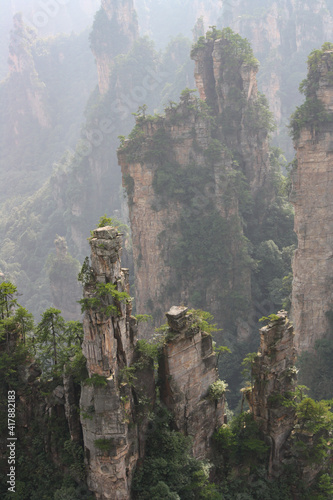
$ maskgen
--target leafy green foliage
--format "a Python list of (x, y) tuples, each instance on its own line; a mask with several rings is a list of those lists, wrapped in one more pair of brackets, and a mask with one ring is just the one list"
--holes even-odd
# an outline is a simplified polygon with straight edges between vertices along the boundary
[[(238, 34), (233, 32), (230, 28), (225, 28), (222, 30), (217, 30), (215, 26), (212, 26), (210, 31), (206, 32), (206, 40), (209, 41), (219, 39), (223, 39), (225, 48), (224, 52), (225, 54), (225, 59), (230, 67), (239, 66), (243, 64), (253, 65), (253, 66), (257, 67), (259, 63), (254, 57), (252, 49), (249, 42)], [(205, 37), (200, 37), (197, 43), (192, 47), (191, 57), (195, 56), (197, 52), (205, 47)]]
[(328, 460), (332, 451), (331, 437), (333, 426), (333, 414), (331, 411), (331, 403), (323, 400), (318, 402), (306, 397), (298, 405), (296, 410), (297, 420), (297, 426), (294, 443), (294, 453), (308, 464), (319, 464), (324, 465)]
[(11, 314), (11, 309), (17, 304), (17, 300), (14, 298), (17, 293), (17, 287), (9, 282), (2, 282), (0, 285), (0, 315), (2, 320), (9, 317)]
[[(333, 118), (327, 112), (323, 103), (317, 96), (317, 92), (321, 75), (320, 66), (322, 62), (322, 58), (325, 51), (332, 50), (333, 44), (325, 42), (320, 50), (313, 50), (308, 58), (308, 74), (306, 79), (302, 81), (299, 87), (300, 92), (305, 95), (306, 99), (305, 103), (295, 109), (297, 110), (292, 114), (290, 122), (290, 129), (293, 140), (295, 141), (299, 139), (302, 128), (310, 128), (312, 134), (316, 133), (324, 123), (331, 122)], [(328, 74), (326, 78), (333, 83), (333, 74)], [(328, 57), (333, 59), (331, 52)]]
[[(65, 362), (67, 374), (72, 374), (76, 383), (83, 379), (78, 375), (85, 365), (85, 359), (80, 348), (83, 336), (82, 324), (76, 321), (65, 323), (58, 310), (51, 308), (46, 311), (38, 327), (34, 330), (32, 315), (24, 308), (19, 305), (14, 297), (16, 287), (8, 283), (1, 288), (2, 296), (2, 310), (5, 318), (0, 320), (0, 331), (3, 320), (10, 329), (10, 341), (7, 347), (5, 339), (0, 339), (0, 391), (4, 400), (8, 389), (15, 389), (21, 398), (16, 398), (16, 411), (23, 414), (29, 411), (29, 417), (23, 431), (19, 426), (15, 431), (17, 436), (16, 489), (15, 494), (8, 493), (5, 474), (0, 481), (0, 498), (13, 498), (23, 500), (50, 500), (50, 492), (54, 498), (66, 498), (63, 494), (70, 492), (72, 499), (90, 499), (90, 495), (83, 483), (85, 479), (85, 471), (82, 445), (71, 440), (64, 411), (57, 411), (48, 398), (59, 383), (58, 375), (62, 372)], [(7, 434), (7, 412), (1, 403), (0, 408), (0, 438), (4, 439)], [(45, 380), (38, 378), (40, 372), (37, 362), (42, 364), (45, 372), (52, 375), (53, 379)], [(21, 375), (34, 372), (33, 383)], [(48, 411), (44, 413), (45, 404), (48, 404)], [(52, 459), (55, 453), (57, 457), (56, 462)], [(56, 352), (54, 359), (54, 341)]]
[(228, 385), (225, 381), (219, 380), (215, 382), (209, 387), (209, 389), (208, 396), (210, 400), (215, 401), (217, 401), (221, 399), (225, 394), (227, 390), (228, 386)]
[(93, 28), (90, 34), (90, 45), (94, 53), (99, 54), (106, 52), (111, 57), (127, 51), (131, 42), (125, 33), (124, 35), (122, 28), (114, 17), (110, 20), (105, 10), (101, 7), (97, 12), (94, 19)]
[(267, 457), (268, 448), (262, 439), (259, 429), (253, 418), (252, 414), (248, 413), (241, 413), (238, 417), (234, 417), (229, 425), (223, 425), (216, 433), (214, 438), (221, 462), (219, 469), (219, 473), (221, 480), (228, 482), (230, 473), (233, 467), (237, 465), (243, 467), (249, 467), (253, 473), (258, 466), (265, 464)]
[(274, 322), (279, 320), (279, 316), (273, 313), (274, 314), (272, 314), (267, 317), (263, 316), (265, 317), (260, 318), (259, 322), (265, 322), (263, 321), (270, 322)]
[(297, 110), (292, 114), (290, 122), (290, 127), (292, 139), (295, 141), (300, 137), (301, 130), (304, 128), (309, 128), (312, 134), (314, 134), (320, 130), (321, 125), (332, 121), (331, 115), (326, 111), (323, 102), (315, 96), (308, 98), (305, 103), (295, 109)]
[(221, 356), (225, 353), (231, 354), (232, 351), (226, 346), (221, 346), (217, 347), (216, 344), (216, 342), (213, 342), (213, 349), (215, 353), (216, 354), (217, 354), (216, 362), (216, 366), (218, 367), (219, 361)]
[(138, 324), (142, 323), (146, 323), (153, 320), (153, 318), (151, 315), (143, 314), (139, 315), (141, 314), (136, 314), (135, 318), (136, 318)]
[[(158, 408), (152, 423), (152, 431), (149, 436), (146, 454), (142, 467), (137, 469), (133, 483), (133, 495), (136, 500), (149, 500), (153, 498), (180, 499), (185, 500), (194, 499), (213, 499), (218, 500), (222, 499), (216, 487), (209, 483), (209, 467), (191, 457), (191, 439), (170, 429), (171, 420), (170, 416), (163, 408)], [(153, 496), (160, 493), (161, 497)]]
[(118, 231), (121, 231), (127, 234), (129, 233), (129, 227), (121, 221), (118, 219), (114, 217), (108, 217), (105, 213), (104, 215), (100, 217), (99, 222), (97, 227), (99, 228), (109, 226), (115, 227)]
[(36, 328), (35, 334), (30, 338), (31, 347), (42, 368), (44, 376), (54, 375), (58, 376), (62, 374), (65, 364), (69, 373), (70, 371), (77, 380), (84, 378), (85, 368), (85, 359), (81, 351), (81, 346), (83, 339), (83, 326), (81, 322), (77, 321), (73, 321), (65, 322), (61, 315), (61, 311), (54, 308), (49, 308), (42, 314), (42, 319)]
[(97, 448), (104, 453), (109, 454), (112, 450), (114, 447), (114, 440), (111, 438), (101, 438), (103, 439), (98, 439), (94, 441), (94, 444), (96, 448)]
[(79, 281), (84, 285), (86, 285), (94, 281), (94, 274), (92, 269), (90, 265), (89, 257), (87, 255), (84, 260), (82, 267), (78, 275), (78, 281)]
[(139, 353), (141, 360), (146, 360), (147, 362), (152, 361), (157, 362), (159, 354), (161, 343), (156, 343), (153, 341), (142, 339), (143, 340), (138, 340), (135, 348), (138, 353)]
[(216, 324), (211, 323), (214, 319), (213, 315), (208, 312), (197, 309), (192, 309), (187, 312), (192, 315), (192, 328), (199, 328), (202, 332), (209, 333), (209, 334), (214, 332), (221, 331), (221, 329), (218, 329)]
[(243, 360), (241, 364), (243, 368), (242, 372), (241, 372), (244, 382), (248, 385), (252, 386), (253, 382), (253, 377), (252, 370), (254, 361), (258, 355), (259, 354), (255, 352), (253, 353), (249, 353)]
[(274, 116), (269, 109), (268, 100), (264, 94), (259, 93), (256, 101), (247, 106), (246, 110), (244, 114), (244, 124), (250, 133), (257, 133), (261, 130), (267, 132), (273, 132), (276, 128)]
[(36, 336), (36, 343), (44, 347), (43, 352), (40, 353), (40, 357), (44, 359), (49, 363), (51, 359), (54, 366), (58, 365), (59, 359), (59, 347), (63, 345), (65, 341), (64, 330), (65, 332), (65, 324), (64, 320), (61, 316), (61, 311), (54, 308), (50, 308), (43, 314), (41, 322), (37, 325)]
[(83, 313), (91, 309), (95, 311), (99, 312), (107, 316), (117, 316), (120, 314), (119, 307), (119, 303), (124, 302), (131, 300), (130, 295), (126, 292), (122, 292), (118, 291), (116, 284), (108, 283), (97, 283), (95, 286), (94, 295), (91, 297), (87, 297), (78, 301), (81, 305), (81, 312)]
[(84, 382), (85, 385), (92, 386), (96, 388), (101, 387), (105, 387), (107, 384), (107, 380), (106, 378), (102, 376), (97, 374), (93, 374), (90, 378), (86, 379)]

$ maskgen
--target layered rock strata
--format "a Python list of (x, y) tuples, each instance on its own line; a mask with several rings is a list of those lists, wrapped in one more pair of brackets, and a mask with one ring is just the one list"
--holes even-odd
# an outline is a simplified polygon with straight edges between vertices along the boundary
[[(114, 306), (117, 311), (110, 315), (100, 309), (88, 308), (84, 318), (84, 333), (83, 352), (87, 359), (87, 368), (93, 384), (83, 386), (81, 397), (81, 418), (88, 471), (88, 487), (94, 492), (97, 499), (129, 499), (132, 476), (139, 454), (137, 430), (136, 426), (129, 427), (134, 405), (131, 390), (125, 383), (121, 386), (120, 373), (131, 365), (134, 355), (134, 339), (137, 327), (135, 319), (131, 317), (131, 305), (123, 301), (118, 302), (110, 296), (105, 305)], [(121, 235), (111, 227), (96, 229), (90, 242), (91, 248), (91, 281), (85, 285), (84, 296), (87, 299), (96, 297), (96, 287), (100, 284), (114, 284), (118, 292), (129, 292), (128, 271), (121, 268), (120, 256), (121, 252)]]
[(246, 393), (250, 408), (259, 427), (266, 437), (270, 447), (269, 472), (271, 476), (277, 476), (281, 474), (283, 462), (288, 447), (286, 444), (295, 425), (295, 408), (291, 403), (294, 397), (295, 384), (297, 373), (295, 366), (296, 359), (295, 338), (293, 327), (288, 319), (286, 311), (280, 311), (275, 319), (266, 326), (260, 330), (260, 348), (258, 354), (253, 363), (252, 374), (254, 381), (253, 388)]
[(330, 328), (328, 314), (333, 310), (333, 294), (332, 290), (333, 268), (333, 241), (332, 237), (333, 223), (332, 215), (333, 209), (333, 126), (332, 122), (333, 112), (333, 87), (330, 77), (333, 67), (332, 52), (324, 52), (319, 67), (320, 77), (316, 94), (318, 98), (324, 105), (327, 115), (327, 120), (321, 123), (319, 128), (315, 131), (309, 126), (305, 126), (300, 130), (300, 135), (295, 144), (297, 152), (297, 168), (294, 174), (292, 202), (295, 209), (295, 231), (298, 237), (298, 247), (294, 256), (293, 271), (294, 275), (292, 297), (292, 315), (295, 329), (296, 345), (299, 351), (312, 349), (316, 341), (326, 336)]
[(160, 369), (160, 374), (162, 382), (161, 399), (174, 416), (174, 422), (176, 430), (193, 437), (193, 456), (199, 459), (207, 458), (211, 453), (211, 438), (215, 430), (224, 423), (224, 395), (215, 401), (209, 398), (209, 390), (213, 383), (219, 379), (216, 367), (216, 357), (213, 351), (211, 335), (204, 333), (194, 321), (192, 316), (185, 307), (172, 307), (167, 314), (170, 340), (165, 344)]

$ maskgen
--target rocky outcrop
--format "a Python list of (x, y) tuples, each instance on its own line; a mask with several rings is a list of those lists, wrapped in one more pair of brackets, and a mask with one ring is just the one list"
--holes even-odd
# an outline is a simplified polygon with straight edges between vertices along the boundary
[[(178, 106), (173, 103), (166, 111), (165, 117), (139, 117), (137, 121), (137, 137), (124, 142), (117, 155), (122, 168), (123, 184), (128, 193), (136, 285), (136, 303), (138, 312), (153, 314), (158, 324), (163, 320), (163, 311), (174, 303), (183, 303), (209, 311), (224, 329), (235, 330), (234, 320), (237, 315), (246, 321), (246, 312), (251, 300), (251, 278), (250, 259), (246, 260), (240, 206), (245, 195), (238, 192), (240, 178), (244, 179), (249, 196), (254, 198), (265, 187), (265, 196), (273, 198), (269, 182), (268, 125), (260, 117), (265, 106), (258, 94), (256, 81), (257, 63), (248, 45), (245, 53), (236, 50), (228, 38), (235, 35), (227, 31), (221, 39), (201, 41), (192, 53), (196, 63), (195, 76), (203, 103), (192, 96), (190, 91), (184, 91)], [(242, 303), (233, 300), (231, 296), (239, 298)], [(230, 50), (235, 52), (229, 61)]]
[(331, 284), (333, 276), (333, 243), (331, 234), (333, 227), (332, 219), (333, 199), (333, 159), (332, 155), (333, 133), (332, 116), (333, 88), (329, 75), (333, 68), (332, 52), (323, 52), (319, 67), (320, 76), (318, 84), (317, 96), (324, 105), (328, 118), (322, 122), (319, 127), (314, 124), (303, 127), (295, 144), (297, 151), (297, 168), (294, 173), (292, 201), (295, 208), (295, 231), (298, 237), (298, 247), (294, 258), (293, 269), (294, 276), (292, 298), (292, 315), (294, 323), (297, 349), (301, 351), (313, 348), (316, 340), (321, 339), (329, 333), (329, 325), (328, 314), (333, 310), (333, 297)]
[[(87, 360), (87, 366), (91, 383), (83, 387), (81, 397), (81, 419), (88, 470), (88, 486), (98, 499), (128, 499), (134, 468), (139, 457), (137, 429), (129, 426), (134, 405), (130, 388), (120, 382), (120, 373), (131, 365), (134, 355), (134, 338), (136, 330), (136, 322), (131, 316), (131, 305), (125, 300), (118, 300), (109, 294), (99, 298), (104, 301), (104, 307), (87, 307), (84, 322), (84, 334), (83, 351)], [(92, 251), (91, 258), (91, 268), (87, 272), (87, 280), (84, 291), (84, 299), (98, 298), (98, 285), (111, 285), (119, 293), (128, 292), (128, 271), (121, 268), (120, 258), (121, 250), (121, 236), (111, 227), (96, 229), (90, 242)], [(111, 312), (106, 312), (109, 306)]]
[(292, 403), (294, 394), (297, 371), (295, 367), (296, 358), (295, 339), (293, 328), (288, 319), (286, 311), (280, 311), (275, 318), (270, 321), (268, 325), (260, 330), (261, 339), (259, 352), (253, 363), (252, 374), (254, 381), (253, 388), (246, 393), (250, 408), (259, 427), (265, 436), (270, 448), (269, 470), (270, 476), (279, 476), (282, 472), (283, 462), (288, 448), (286, 444), (295, 425), (295, 407)]
[(165, 343), (160, 368), (160, 374), (162, 382), (161, 399), (174, 416), (174, 423), (176, 430), (186, 435), (192, 436), (193, 442), (192, 448), (194, 457), (201, 459), (208, 458), (211, 454), (211, 438), (215, 430), (224, 423), (224, 394), (220, 394), (215, 400), (210, 397), (209, 391), (213, 384), (217, 382), (218, 376), (216, 365), (217, 361), (213, 351), (211, 335), (204, 333), (193, 319), (193, 315), (189, 313), (187, 308), (173, 306), (167, 314), (169, 329), (168, 335), (171, 339)]
[(127, 53), (132, 44), (138, 36), (138, 26), (136, 13), (134, 9), (133, 0), (117, 1), (119, 0), (102, 0), (101, 8), (96, 15), (91, 36), (91, 44), (92, 50), (96, 59), (100, 94), (104, 95), (107, 91), (109, 87), (110, 73), (115, 55)]

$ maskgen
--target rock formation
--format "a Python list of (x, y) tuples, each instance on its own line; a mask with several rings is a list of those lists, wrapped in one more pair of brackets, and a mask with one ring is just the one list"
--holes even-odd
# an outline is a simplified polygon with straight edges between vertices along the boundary
[[(246, 250), (241, 218), (249, 215), (246, 210), (242, 213), (242, 201), (246, 196), (255, 199), (260, 190), (265, 187), (265, 198), (272, 198), (269, 178), (268, 131), (267, 123), (261, 114), (265, 106), (257, 91), (256, 74), (258, 67), (248, 44), (237, 52), (236, 47), (240, 38), (227, 29), (221, 39), (200, 41), (192, 53), (196, 63), (195, 75), (202, 102), (191, 96), (190, 91), (184, 91), (179, 105), (171, 104), (164, 117), (138, 117), (136, 127), (137, 135), (124, 143), (118, 152), (119, 162), (122, 168), (123, 184), (128, 193), (135, 268), (137, 311), (152, 313), (158, 322), (162, 321), (164, 308), (181, 302), (210, 311), (223, 328), (233, 329), (235, 316), (245, 319), (251, 299), (251, 272)], [(260, 220), (251, 221), (258, 226), (264, 217), (261, 211)], [(242, 181), (247, 193), (239, 194)]]
[[(204, 47), (195, 50), (192, 54), (196, 64), (195, 69), (196, 84), (200, 94), (200, 98), (206, 101), (221, 117), (230, 105), (232, 93), (240, 90), (238, 98), (244, 100), (238, 120), (240, 126), (237, 134), (233, 135), (228, 146), (236, 148), (242, 156), (247, 181), (250, 183), (252, 192), (257, 192), (265, 183), (269, 168), (267, 130), (262, 130), (258, 133), (250, 134), (249, 128), (246, 123), (247, 114), (252, 107), (258, 105), (258, 90), (256, 76), (259, 68), (255, 59), (244, 59), (243, 64), (238, 68), (238, 72), (234, 75), (234, 79), (230, 79), (230, 68), (228, 58), (228, 52), (230, 48), (230, 42), (227, 34), (224, 38), (207, 41)], [(253, 120), (260, 117), (252, 116)]]
[(297, 371), (295, 367), (296, 357), (296, 351), (294, 343), (294, 331), (285, 311), (280, 311), (274, 319), (265, 327), (260, 330), (261, 341), (259, 352), (253, 363), (252, 374), (254, 381), (253, 388), (247, 392), (247, 398), (255, 420), (258, 424), (260, 429), (266, 437), (270, 447), (269, 472), (271, 476), (280, 476), (286, 451), (286, 443), (294, 427), (295, 421), (295, 407), (291, 404), (294, 397), (295, 382)]
[(332, 116), (333, 88), (330, 76), (333, 66), (332, 52), (323, 52), (318, 67), (318, 84), (316, 94), (317, 98), (323, 103), (327, 114), (319, 125), (313, 117), (313, 122), (303, 126), (295, 143), (297, 151), (297, 168), (294, 173), (292, 201), (295, 208), (295, 231), (298, 237), (298, 248), (295, 255), (293, 266), (294, 279), (293, 284), (292, 302), (293, 306), (292, 315), (295, 331), (297, 349), (301, 351), (313, 348), (316, 340), (323, 338), (329, 333), (328, 313), (333, 310), (333, 297), (331, 284), (333, 276), (333, 242), (332, 237), (333, 181), (333, 162), (332, 155), (333, 133)]
[(33, 57), (31, 52), (33, 44), (37, 37), (34, 31), (23, 23), (21, 14), (16, 14), (13, 19), (14, 26), (11, 34), (8, 63), (9, 67), (11, 83), (17, 89), (24, 89), (23, 93), (11, 97), (16, 102), (10, 102), (12, 109), (16, 110), (16, 120), (11, 124), (11, 133), (14, 137), (18, 135), (22, 126), (22, 115), (30, 114), (30, 119), (37, 120), (40, 128), (49, 128), (51, 125), (49, 114), (47, 110), (47, 96), (45, 86), (39, 79), (36, 71)]
[[(132, 480), (138, 460), (144, 458), (149, 413), (155, 408), (155, 385), (153, 364), (135, 346), (135, 339), (138, 329), (135, 318), (131, 316), (131, 305), (122, 294), (128, 291), (128, 271), (120, 268), (121, 236), (112, 226), (94, 230), (91, 240), (91, 267), (85, 264), (82, 275), (85, 283), (83, 304), (85, 308), (83, 353), (86, 357), (89, 379), (82, 387), (80, 406), (86, 460), (88, 468), (88, 485), (99, 500), (114, 499), (129, 500)], [(164, 347), (163, 360), (160, 364), (160, 375), (162, 386), (161, 400), (172, 412), (177, 430), (194, 438), (193, 453), (196, 458), (207, 458), (210, 454), (210, 437), (224, 419), (224, 394), (209, 398), (209, 389), (217, 381), (216, 358), (212, 348), (212, 337), (202, 332), (191, 314), (187, 314), (187, 308), (174, 308), (167, 315), (170, 327), (168, 341)], [(116, 287), (112, 295), (101, 292), (109, 285)]]
[(261, 9), (261, 4), (256, 5), (250, 0), (242, 0), (235, 2), (226, 2), (225, 14), (221, 17), (224, 22), (250, 41), (256, 56), (261, 62), (261, 72), (260, 87), (269, 100), (270, 108), (273, 112), (279, 126), (278, 131), (278, 144), (291, 159), (293, 155), (292, 146), (285, 130), (285, 126), (296, 104), (300, 104), (300, 97), (298, 91), (299, 82), (306, 74), (305, 60), (310, 49), (321, 46), (324, 42), (332, 39), (333, 31), (333, 12), (330, 2), (326, 0), (320, 0), (314, 3), (310, 0), (306, 0), (301, 4), (295, 0), (270, 0), (265, 3), (265, 9)]
[(133, 4), (133, 0), (102, 0), (101, 8), (96, 15), (91, 36), (91, 46), (96, 59), (100, 92), (103, 96), (107, 91), (109, 87), (109, 83), (110, 73), (115, 55), (127, 53), (131, 45), (138, 36), (138, 26), (136, 14)]
[[(84, 319), (84, 335), (83, 351), (87, 360), (87, 367), (92, 384), (83, 386), (81, 397), (81, 420), (83, 431), (85, 451), (88, 464), (88, 485), (98, 499), (128, 499), (133, 472), (139, 456), (136, 426), (131, 429), (129, 425), (134, 404), (130, 388), (120, 384), (120, 371), (130, 366), (134, 356), (134, 339), (136, 328), (135, 320), (131, 316), (131, 305), (125, 301), (118, 301), (108, 294), (104, 299), (106, 307), (116, 307), (110, 315), (102, 308), (88, 307)], [(84, 296), (87, 300), (96, 297), (96, 288), (98, 284), (114, 286), (118, 293), (128, 292), (128, 279), (127, 270), (121, 269), (120, 257), (121, 249), (121, 236), (111, 227), (96, 229), (90, 242), (92, 251), (91, 260), (92, 267), (88, 272), (88, 280), (85, 285)]]
[(78, 302), (82, 292), (77, 280), (77, 276), (80, 269), (79, 262), (69, 254), (66, 239), (63, 237), (58, 236), (55, 240), (56, 254), (49, 259), (50, 262), (48, 272), (50, 283), (53, 306), (62, 311), (62, 315), (66, 321), (75, 320), (80, 316), (80, 310)]
[(173, 306), (167, 314), (169, 329), (170, 340), (165, 344), (160, 369), (160, 375), (162, 380), (161, 399), (174, 416), (174, 422), (176, 430), (193, 437), (193, 456), (199, 459), (209, 458), (211, 451), (211, 444), (210, 440), (215, 430), (224, 423), (224, 394), (214, 401), (209, 396), (209, 390), (213, 384), (217, 382), (218, 376), (216, 365), (216, 357), (213, 351), (211, 335), (204, 333), (193, 320), (193, 315), (188, 313), (188, 309), (184, 307), (177, 307)]

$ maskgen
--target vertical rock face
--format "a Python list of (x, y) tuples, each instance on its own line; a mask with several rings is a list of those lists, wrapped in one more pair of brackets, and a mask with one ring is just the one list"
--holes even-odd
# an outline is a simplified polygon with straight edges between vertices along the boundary
[(32, 46), (36, 38), (36, 33), (30, 28), (24, 24), (20, 14), (16, 14), (13, 19), (14, 25), (10, 41), (8, 62), (12, 87), (16, 86), (16, 93), (20, 89), (24, 89), (22, 99), (22, 95), (15, 95), (15, 107), (14, 102), (10, 103), (17, 112), (17, 117), (15, 122), (10, 124), (12, 128), (11, 132), (14, 136), (19, 134), (20, 128), (20, 115), (31, 114), (33, 119), (37, 120), (41, 128), (49, 128), (51, 125), (47, 110), (47, 101), (45, 87), (38, 77), (31, 51)]
[(68, 426), (72, 441), (82, 443), (82, 430), (80, 422), (80, 418), (78, 413), (78, 409), (80, 400), (80, 388), (74, 383), (73, 376), (64, 374), (63, 379), (64, 388), (65, 408), (65, 413), (68, 424)]
[(161, 399), (172, 413), (177, 431), (193, 437), (193, 456), (199, 459), (207, 458), (210, 453), (210, 439), (216, 429), (224, 423), (224, 395), (215, 401), (209, 400), (209, 389), (213, 383), (217, 381), (218, 377), (216, 366), (216, 357), (212, 347), (212, 336), (201, 331), (199, 326), (195, 325), (192, 316), (187, 313), (187, 307), (172, 307), (167, 316), (171, 338), (165, 345), (160, 370), (162, 382)]
[(145, 162), (141, 161), (153, 143), (153, 137), (160, 133), (165, 131), (170, 139), (170, 144), (176, 145), (172, 152), (174, 161), (185, 167), (193, 158), (204, 170), (205, 166), (205, 156), (195, 151), (191, 134), (194, 129), (198, 146), (204, 150), (209, 146), (209, 126), (205, 120), (187, 113), (186, 104), (182, 103), (178, 110), (181, 119), (179, 125), (173, 125), (171, 115), (167, 113), (166, 120), (158, 123), (147, 123), (144, 127), (144, 134), (147, 138), (141, 157), (134, 162), (129, 162), (126, 154), (119, 153), (119, 161), (122, 167), (123, 183), (129, 194), (129, 207), (133, 245), (133, 255), (135, 266), (136, 290), (136, 306), (139, 313), (152, 312), (152, 307), (160, 321), (164, 316), (164, 311), (171, 307), (173, 301), (180, 302), (187, 299), (188, 295), (186, 289), (182, 292), (166, 288), (173, 279), (177, 284), (177, 278), (168, 264), (167, 259), (178, 238), (179, 225), (179, 215), (182, 205), (181, 201), (176, 200), (172, 203), (164, 203), (159, 200), (154, 189), (154, 177), (158, 168), (158, 162)]
[(69, 254), (66, 239), (63, 237), (58, 236), (55, 240), (56, 255), (52, 255), (48, 271), (53, 305), (62, 311), (62, 315), (67, 321), (72, 320), (76, 320), (80, 315), (80, 310), (78, 302), (82, 292), (77, 280), (77, 276), (80, 269), (79, 262)]
[(293, 328), (288, 319), (286, 311), (280, 311), (275, 319), (266, 326), (260, 330), (261, 338), (260, 350), (254, 362), (252, 372), (254, 379), (254, 386), (246, 395), (255, 420), (258, 424), (260, 429), (268, 439), (271, 449), (269, 467), (270, 475), (280, 476), (285, 451), (284, 446), (294, 427), (295, 419), (295, 409), (291, 406), (283, 405), (283, 401), (287, 402), (292, 399), (295, 386), (296, 370), (295, 366), (296, 356), (296, 351), (294, 343), (294, 333)]
[[(87, 359), (87, 368), (92, 381), (97, 378), (97, 382), (83, 387), (81, 397), (81, 417), (86, 457), (88, 464), (88, 485), (98, 499), (129, 499), (131, 482), (136, 462), (139, 457), (137, 431), (136, 427), (129, 428), (133, 403), (131, 391), (126, 386), (120, 387), (120, 370), (125, 369), (131, 364), (134, 353), (134, 337), (136, 330), (136, 322), (131, 316), (131, 306), (124, 302), (116, 302), (110, 297), (106, 300), (105, 307), (113, 305), (118, 310), (111, 315), (99, 310), (89, 308), (86, 312), (84, 320), (84, 335), (83, 352)], [(95, 284), (87, 283), (84, 292), (85, 299), (96, 297), (96, 285), (103, 284), (115, 285), (118, 292), (128, 292), (128, 271), (121, 268), (120, 258), (121, 250), (121, 236), (111, 226), (95, 230), (91, 242), (91, 271)]]
[[(290, 142), (286, 136), (284, 124), (288, 119), (295, 105), (299, 103), (298, 83), (305, 74), (305, 59), (310, 49), (317, 47), (332, 39), (333, 31), (333, 14), (330, 2), (326, 0), (319, 0), (314, 3), (310, 0), (302, 2), (295, 0), (270, 0), (265, 3), (265, 9), (256, 8), (251, 0), (242, 0), (235, 2), (227, 2), (227, 8), (229, 19), (228, 25), (250, 41), (256, 54), (262, 65), (262, 70), (260, 85), (262, 90), (269, 100), (271, 109), (278, 123), (281, 127), (279, 141), (283, 150), (288, 152), (291, 158), (293, 153)], [(225, 15), (223, 19), (227, 20)]]
[(227, 111), (230, 100), (230, 93), (239, 90), (239, 99), (243, 99), (243, 105), (240, 110), (239, 125), (238, 133), (231, 138), (230, 145), (236, 148), (242, 156), (245, 162), (246, 177), (251, 184), (252, 191), (254, 192), (264, 185), (269, 168), (267, 132), (263, 131), (254, 138), (249, 132), (246, 122), (249, 107), (258, 103), (258, 89), (256, 77), (258, 66), (254, 61), (244, 61), (236, 75), (236, 79), (231, 80), (228, 76), (230, 69), (227, 64), (227, 56), (230, 42), (227, 38), (206, 41), (206, 45), (192, 54), (196, 64), (195, 71), (196, 84), (202, 99), (206, 101), (220, 116)]
[(174, 102), (166, 111), (165, 117), (151, 119), (143, 116), (137, 120), (137, 136), (125, 142), (118, 152), (119, 162), (122, 168), (123, 184), (128, 193), (135, 268), (137, 311), (152, 313), (158, 323), (162, 321), (164, 311), (175, 303), (183, 303), (209, 311), (223, 328), (234, 329), (234, 317), (246, 318), (246, 311), (251, 301), (251, 272), (243, 232), (242, 217), (247, 217), (240, 206), (247, 195), (241, 192), (240, 182), (245, 181), (248, 196), (255, 198), (260, 189), (265, 187), (267, 197), (270, 193), (269, 180), (268, 129), (260, 114), (264, 106), (258, 93), (256, 79), (257, 65), (249, 46), (231, 55), (235, 45), (227, 38), (235, 36), (228, 31), (222, 39), (204, 41), (191, 53), (196, 62), (195, 75), (202, 102), (185, 90), (177, 107)]
[(106, 93), (109, 87), (110, 70), (111, 70), (114, 57), (121, 53), (127, 53), (131, 45), (138, 36), (138, 27), (137, 18), (133, 3), (133, 0), (102, 0), (101, 8), (96, 15), (91, 36), (91, 44), (92, 50), (96, 59), (98, 73), (99, 89), (102, 95)]
[(298, 165), (294, 175), (293, 192), (293, 202), (295, 209), (295, 231), (298, 237), (298, 248), (294, 257), (293, 270), (294, 276), (292, 298), (293, 308), (292, 312), (296, 338), (297, 349), (301, 351), (313, 348), (316, 340), (323, 338), (328, 334), (329, 326), (327, 313), (333, 309), (333, 294), (332, 290), (333, 266), (332, 212), (333, 208), (333, 158), (332, 154), (333, 136), (332, 114), (333, 110), (333, 87), (329, 75), (333, 68), (332, 52), (323, 52), (319, 68), (320, 76), (317, 93), (317, 97), (324, 105), (327, 115), (327, 120), (322, 122), (316, 131), (305, 126), (301, 129), (296, 144)]

